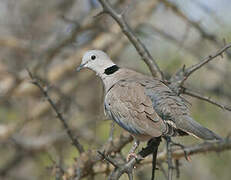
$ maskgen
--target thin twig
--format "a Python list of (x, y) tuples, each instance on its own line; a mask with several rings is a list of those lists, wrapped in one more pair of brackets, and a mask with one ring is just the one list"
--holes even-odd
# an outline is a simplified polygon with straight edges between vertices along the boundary
[(96, 151), (99, 153), (97, 154), (100, 154), (102, 158), (111, 164), (116, 168), (120, 167), (119, 166), (117, 162), (112, 158), (109, 156), (105, 155), (105, 153), (100, 151)]
[(65, 172), (62, 166), (61, 167), (61, 162), (60, 164), (55, 161), (52, 157), (51, 154), (48, 153), (48, 156), (52, 163), (53, 163), (51, 167), (53, 170), (54, 168), (56, 179), (57, 180), (62, 180), (62, 176), (66, 173)]
[(171, 145), (171, 141), (170, 137), (166, 137), (166, 144), (167, 156), (168, 170), (168, 180), (172, 180), (173, 169), (172, 156)]
[(53, 101), (50, 97), (47, 92), (48, 91), (44, 89), (38, 81), (29, 70), (28, 68), (27, 70), (29, 75), (32, 80), (32, 83), (38, 87), (43, 94), (46, 99), (49, 103), (53, 110), (55, 111), (56, 115), (58, 118), (62, 123), (66, 132), (70, 138), (73, 144), (80, 153), (84, 152), (84, 148), (83, 147), (79, 142), (77, 138), (75, 137), (74, 136), (70, 128), (62, 114), (61, 114)]
[(158, 138), (150, 140), (147, 147), (142, 149), (139, 153), (138, 153), (136, 158), (133, 158), (129, 161), (122, 164), (117, 164), (117, 168), (114, 169), (110, 175), (108, 179), (112, 180), (116, 180), (120, 178), (124, 173), (128, 174), (129, 178), (132, 178), (132, 172), (135, 165), (137, 163), (141, 161), (147, 156), (152, 153), (153, 153), (153, 149), (155, 148), (157, 153), (157, 151), (161, 138)]
[[(199, 144), (189, 146), (184, 148), (184, 150), (181, 148), (176, 148), (172, 149), (172, 159), (180, 159), (185, 157), (185, 150), (187, 153), (187, 155), (201, 154), (211, 152), (222, 152), (227, 150), (231, 150), (231, 141), (229, 138), (225, 138), (225, 140), (214, 142), (209, 143), (207, 142)], [(114, 169), (113, 174), (114, 179), (119, 179), (119, 178), (124, 172), (125, 174), (124, 169), (126, 169), (129, 167), (133, 167), (137, 164), (137, 168), (146, 164), (151, 164), (152, 162), (152, 158), (143, 159), (149, 154), (152, 153), (153, 149), (146, 149), (145, 151), (151, 150), (149, 151), (151, 152), (143, 152), (141, 156), (140, 152), (135, 160), (135, 158), (133, 158), (123, 166), (121, 164), (120, 168)], [(83, 169), (82, 170), (83, 172), (81, 177), (85, 177), (89, 175), (88, 171), (89, 167), (93, 165), (97, 162), (103, 159), (101, 158), (100, 157), (97, 161), (98, 154), (97, 152), (92, 154), (91, 150), (90, 152), (87, 152), (87, 157), (94, 160), (94, 162), (92, 165), (88, 160)], [(167, 161), (167, 153), (168, 152), (164, 151), (157, 154), (157, 162), (159, 166), (162, 163)], [(99, 164), (100, 169), (96, 169), (91, 173), (97, 174), (101, 174), (109, 171), (107, 167), (102, 167), (102, 164)], [(116, 142), (123, 138), (116, 138), (113, 140), (115, 145), (115, 141)], [(83, 153), (82, 155), (84, 159), (86, 158), (86, 154)], [(119, 150), (122, 150), (124, 146), (120, 146)], [(78, 165), (79, 164), (83, 163), (81, 161), (77, 161)], [(119, 144), (123, 143), (123, 139)], [(112, 147), (108, 149), (113, 149), (113, 145)], [(112, 152), (117, 152), (118, 150), (114, 151)], [(127, 141), (127, 143), (129, 142), (131, 141)]]
[(229, 43), (215, 53), (205, 58), (198, 63), (190, 67), (185, 69), (185, 66), (182, 67), (176, 74), (172, 76), (170, 80), (170, 84), (169, 86), (175, 93), (180, 94), (182, 93), (182, 90), (184, 83), (189, 77), (191, 75), (206, 64), (210, 62), (212, 60), (219, 56), (223, 56), (222, 55), (225, 51), (231, 47), (231, 43)]
[(224, 110), (226, 110), (231, 111), (231, 107), (226, 105), (221, 104), (217, 102), (216, 101), (211, 99), (210, 97), (204, 96), (198, 93), (191, 90), (185, 88), (183, 91), (183, 94), (185, 94), (192, 97), (202, 100), (217, 106)]
[(114, 134), (115, 125), (115, 121), (112, 121), (111, 124), (110, 132), (109, 137), (109, 139), (107, 140), (112, 141), (113, 140)]
[[(188, 155), (192, 155), (201, 153), (214, 152), (221, 152), (226, 150), (230, 150), (231, 148), (231, 140), (229, 139), (225, 139), (225, 140), (214, 142), (211, 143), (207, 142), (195, 145), (188, 147), (187, 147), (183, 150), (180, 148), (178, 148), (174, 150), (172, 150), (172, 158), (175, 159), (179, 159), (183, 157), (185, 157), (185, 155), (184, 151), (186, 151)], [(162, 152), (158, 154), (157, 159), (157, 160), (159, 163), (164, 162), (167, 160), (167, 152)]]
[(123, 32), (131, 42), (141, 57), (145, 62), (148, 66), (153, 76), (155, 76), (164, 80), (163, 74), (162, 73), (159, 67), (154, 59), (146, 47), (135, 34), (130, 27), (126, 21), (125, 22), (124, 15), (122, 14), (118, 14), (111, 6), (107, 0), (99, 0), (103, 8), (103, 12), (109, 14), (118, 24), (121, 28)]
[(132, 173), (128, 173), (128, 176), (129, 180), (133, 180), (133, 174)]
[(231, 43), (226, 45), (225, 46), (212, 55), (210, 55), (204, 59), (200, 62), (186, 69), (184, 73), (184, 81), (194, 72), (200, 68), (204, 65), (208, 63), (215, 58), (219, 56), (222, 56), (223, 52), (224, 52), (231, 47)]

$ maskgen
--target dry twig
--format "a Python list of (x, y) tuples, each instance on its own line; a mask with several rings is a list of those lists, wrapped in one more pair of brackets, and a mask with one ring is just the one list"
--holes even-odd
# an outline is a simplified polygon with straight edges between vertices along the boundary
[(208, 63), (212, 60), (219, 56), (222, 56), (223, 53), (231, 47), (231, 43), (226, 45), (215, 53), (211, 55), (210, 55), (204, 59), (200, 62), (188, 68), (184, 71), (184, 77), (180, 83), (182, 86), (184, 82), (186, 80), (187, 80), (188, 77), (193, 73), (199, 69), (203, 66)]
[(44, 89), (38, 81), (28, 69), (27, 70), (29, 75), (32, 80), (32, 83), (40, 89), (40, 90), (43, 94), (46, 99), (49, 103), (52, 108), (55, 112), (57, 117), (62, 123), (66, 132), (70, 138), (73, 144), (80, 153), (83, 153), (84, 151), (83, 147), (79, 142), (79, 140), (75, 137), (74, 136), (70, 128), (62, 114), (61, 114), (53, 101), (50, 97), (47, 92), (48, 91)]
[(176, 74), (172, 76), (170, 80), (170, 84), (169, 86), (172, 90), (178, 94), (181, 94), (182, 92), (182, 87), (184, 84), (184, 83), (189, 77), (191, 75), (198, 70), (208, 63), (212, 60), (219, 56), (223, 56), (222, 55), (225, 51), (231, 47), (231, 43), (229, 43), (215, 53), (203, 59), (203, 60), (196, 64), (186, 69), (185, 70), (185, 66), (179, 70)]
[(231, 107), (226, 105), (221, 104), (210, 98), (211, 97), (204, 96), (198, 93), (188, 89), (184, 89), (183, 92), (183, 94), (185, 94), (189, 96), (194, 97), (198, 99), (202, 100), (217, 106), (224, 110), (226, 110), (231, 111)]
[(164, 80), (163, 74), (162, 73), (159, 67), (154, 59), (146, 47), (135, 34), (127, 23), (124, 18), (124, 14), (118, 14), (111, 6), (107, 0), (99, 0), (103, 8), (103, 13), (106, 13), (110, 15), (118, 24), (121, 28), (123, 32), (128, 38), (136, 49), (139, 54), (148, 66), (153, 76), (156, 76), (161, 79)]

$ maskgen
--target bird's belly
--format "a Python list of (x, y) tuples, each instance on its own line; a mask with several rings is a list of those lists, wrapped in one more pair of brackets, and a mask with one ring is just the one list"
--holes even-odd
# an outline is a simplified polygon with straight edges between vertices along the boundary
[(126, 120), (122, 120), (118, 117), (117, 117), (112, 114), (111, 115), (112, 119), (121, 127), (130, 133), (135, 135), (139, 135), (140, 133), (135, 127), (130, 124), (126, 123)]

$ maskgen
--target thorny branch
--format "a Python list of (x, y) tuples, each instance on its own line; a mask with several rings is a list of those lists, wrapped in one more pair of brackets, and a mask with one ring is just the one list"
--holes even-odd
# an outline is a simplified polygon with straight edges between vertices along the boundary
[(172, 161), (172, 155), (171, 142), (170, 137), (167, 137), (166, 139), (166, 143), (167, 157), (168, 171), (168, 177), (167, 175), (168, 179), (168, 180), (172, 180), (173, 172), (173, 167), (174, 169)]
[(223, 53), (231, 47), (231, 43), (226, 45), (215, 53), (203, 59), (203, 60), (196, 64), (186, 69), (184, 67), (177, 72), (176, 75), (173, 76), (170, 81), (173, 83), (174, 88), (180, 89), (180, 87), (182, 87), (184, 83), (189, 77), (191, 75), (202, 67), (206, 64), (210, 62), (212, 60), (219, 56), (222, 56)]
[(231, 111), (231, 107), (226, 105), (221, 104), (210, 98), (211, 97), (204, 96), (198, 93), (188, 89), (183, 89), (183, 94), (185, 94), (189, 96), (194, 97), (201, 100), (205, 101), (221, 108), (221, 109)]
[[(172, 158), (175, 159), (179, 159), (185, 157), (185, 153), (186, 151), (187, 155), (192, 155), (201, 153), (214, 152), (221, 152), (226, 150), (230, 150), (231, 148), (231, 142), (230, 138), (227, 138), (221, 141), (214, 142), (208, 143), (210, 142), (205, 142), (200, 144), (194, 145), (187, 147), (183, 148), (185, 149), (183, 151), (182, 148), (173, 149), (172, 152)], [(158, 154), (157, 159), (158, 162), (162, 162), (166, 161), (167, 157), (167, 152), (162, 152)]]
[[(90, 172), (94, 174), (98, 174), (99, 172), (96, 171), (95, 172), (93, 168), (96, 163), (101, 160), (102, 160), (102, 155), (97, 152), (97, 151), (89, 151), (81, 154), (76, 160), (76, 165), (74, 168), (76, 172), (75, 175), (76, 178), (79, 179), (83, 177), (88, 176)], [(121, 151), (128, 143), (132, 141), (132, 137), (126, 133), (125, 133), (120, 136), (121, 137), (115, 138), (111, 141), (109, 141), (105, 144), (103, 146), (99, 151), (102, 152), (104, 156), (117, 153)], [(100, 172), (102, 172), (108, 171), (108, 168), (107, 168), (103, 171), (102, 171), (102, 167), (100, 165)], [(114, 166), (118, 165), (118, 163), (114, 163), (117, 164)]]
[(79, 142), (79, 140), (75, 137), (74, 136), (68, 124), (67, 123), (67, 122), (63, 116), (59, 111), (55, 104), (48, 94), (47, 90), (43, 88), (41, 84), (39, 82), (33, 75), (29, 70), (28, 68), (27, 70), (29, 75), (32, 80), (32, 83), (40, 89), (40, 90), (43, 94), (46, 99), (49, 103), (52, 108), (55, 112), (57, 117), (62, 123), (66, 132), (70, 138), (73, 144), (79, 152), (79, 153), (83, 153), (84, 152), (84, 148), (83, 147)]
[[(231, 141), (229, 138), (223, 139), (225, 140), (210, 143), (206, 142), (199, 144), (186, 147), (184, 149), (180, 148), (177, 148), (171, 149), (171, 155), (172, 159), (176, 160), (180, 160), (181, 158), (185, 158), (185, 153), (186, 151), (188, 156), (191, 155), (203, 153), (214, 152), (222, 152), (226, 150), (230, 150), (231, 148)], [(152, 149), (153, 148), (147, 147), (142, 150), (138, 155), (136, 159), (134, 158), (127, 162), (119, 164), (117, 163), (116, 159), (106, 157), (106, 155), (101, 153), (100, 154), (102, 158), (107, 160), (109, 163), (114, 162), (111, 164), (116, 167), (112, 173), (109, 179), (119, 179), (120, 176), (124, 173), (129, 173), (132, 171), (132, 167), (136, 166), (138, 168), (146, 164), (148, 164), (152, 163), (152, 162), (151, 158), (143, 159), (151, 153)], [(157, 154), (157, 165), (158, 165), (164, 162), (167, 162), (168, 158), (168, 151), (164, 151)], [(99, 173), (103, 173), (107, 170), (101, 168)], [(93, 173), (98, 174), (98, 170)]]
[(208, 63), (215, 58), (219, 56), (222, 56), (223, 52), (224, 52), (231, 47), (231, 43), (229, 44), (228, 44), (221, 49), (217, 52), (214, 54), (207, 57), (199, 63), (194, 65), (190, 67), (185, 70), (185, 78), (183, 82), (181, 84), (193, 73), (204, 65)]
[(159, 67), (154, 59), (146, 47), (135, 34), (132, 30), (128, 24), (124, 19), (124, 14), (119, 14), (111, 7), (110, 3), (106, 0), (99, 0), (103, 8), (103, 13), (106, 13), (110, 15), (118, 24), (121, 28), (123, 32), (128, 38), (136, 49), (139, 54), (148, 66), (153, 76), (156, 76), (161, 79), (164, 80), (163, 74), (162, 73)]
[(219, 56), (222, 56), (223, 53), (231, 47), (231, 43), (229, 43), (215, 53), (203, 59), (203, 60), (196, 64), (186, 69), (185, 70), (185, 66), (179, 70), (176, 74), (172, 76), (170, 80), (170, 84), (169, 86), (172, 90), (178, 94), (181, 94), (182, 92), (183, 87), (184, 83), (189, 77), (191, 75), (198, 70), (208, 63), (212, 60)]
[[(153, 149), (156, 149), (155, 153), (157, 153), (157, 150), (160, 142), (160, 138), (152, 138), (148, 143), (147, 147), (142, 149), (138, 154), (136, 158), (132, 158), (130, 161), (123, 163), (119, 164), (114, 160), (111, 158), (106, 156), (102, 153), (99, 152), (101, 156), (114, 166), (115, 168), (112, 172), (109, 177), (109, 180), (116, 180), (120, 178), (122, 174), (127, 173), (129, 180), (132, 180), (133, 178), (132, 172), (133, 172), (134, 165), (140, 162), (147, 156), (152, 153), (153, 153)], [(152, 174), (152, 179), (154, 179), (154, 174)], [(154, 154), (155, 158), (156, 158), (157, 154)]]
[(104, 152), (98, 151), (97, 151), (103, 158), (104, 159), (108, 162), (112, 164), (116, 169), (117, 167), (118, 169), (119, 165), (116, 160), (115, 162), (110, 156), (106, 156)]

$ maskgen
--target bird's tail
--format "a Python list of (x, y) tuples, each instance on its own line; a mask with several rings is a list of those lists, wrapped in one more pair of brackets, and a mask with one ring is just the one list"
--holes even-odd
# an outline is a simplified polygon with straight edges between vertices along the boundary
[(195, 120), (188, 116), (181, 116), (176, 123), (177, 127), (178, 128), (190, 134), (191, 135), (195, 136), (204, 140), (211, 141), (218, 140), (222, 140), (222, 137), (221, 137), (213, 132), (207, 128), (204, 127), (197, 122)]

